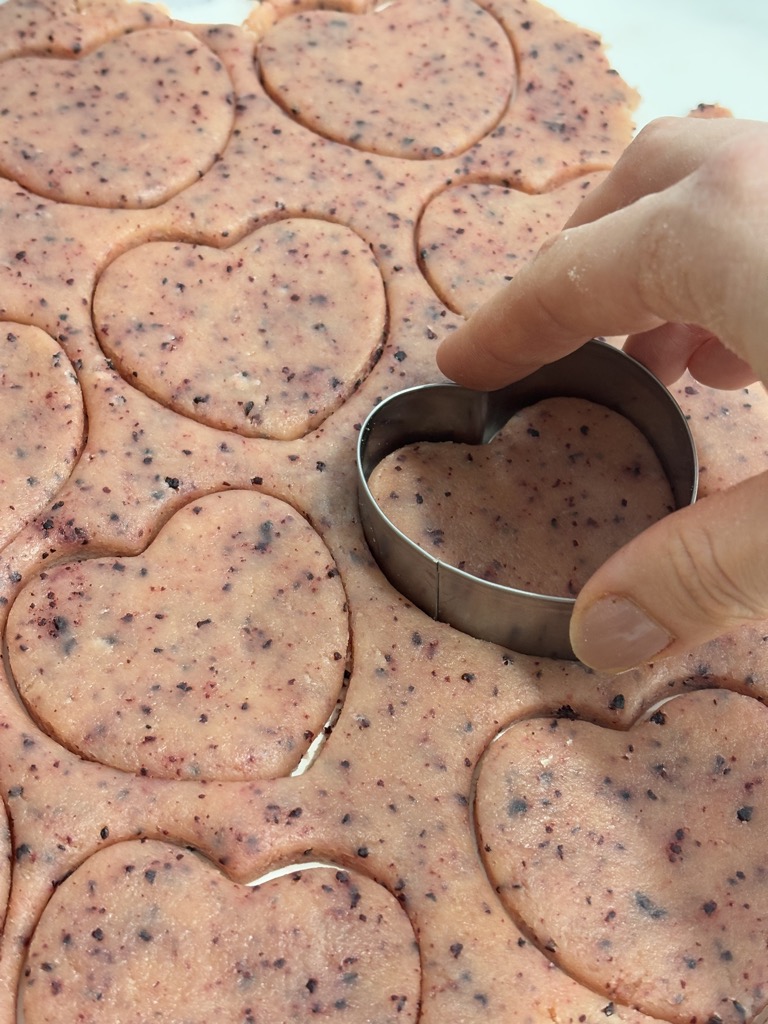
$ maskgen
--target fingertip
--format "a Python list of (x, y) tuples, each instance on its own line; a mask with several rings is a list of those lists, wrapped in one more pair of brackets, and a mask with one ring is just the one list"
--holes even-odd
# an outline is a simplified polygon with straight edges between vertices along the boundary
[(517, 344), (516, 332), (511, 326), (515, 321), (511, 310), (513, 304), (508, 285), (495, 295), (454, 331), (445, 337), (437, 349), (436, 358), (438, 369), (451, 380), (466, 387), (478, 390), (495, 390), (525, 376), (541, 365), (542, 360), (518, 359), (517, 354), (521, 346)]
[(585, 607), (575, 609), (570, 628), (571, 645), (578, 660), (589, 667), (598, 671), (618, 673), (645, 663), (662, 654), (674, 641), (672, 634), (652, 616), (632, 599), (621, 594), (602, 594)]

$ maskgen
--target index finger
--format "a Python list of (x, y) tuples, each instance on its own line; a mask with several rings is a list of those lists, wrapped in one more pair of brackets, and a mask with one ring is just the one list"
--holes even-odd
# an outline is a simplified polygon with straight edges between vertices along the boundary
[(708, 329), (764, 379), (768, 368), (765, 340), (768, 312), (763, 299), (768, 262), (764, 241), (768, 221), (762, 168), (768, 152), (768, 135), (763, 131), (733, 140), (696, 171), (670, 187), (644, 197), (593, 222), (566, 229), (502, 290), (442, 342), (437, 354), (439, 368), (452, 379), (473, 388), (494, 390), (570, 353), (591, 336), (643, 333), (667, 321), (692, 323)]
[(502, 387), (565, 355), (596, 334), (623, 334), (649, 330), (663, 322), (663, 318), (651, 309), (640, 288), (649, 251), (655, 248), (653, 223), (659, 219), (648, 206), (661, 207), (665, 202), (658, 196), (652, 196), (594, 222), (565, 230), (506, 286), (481, 307), (440, 344), (436, 357), (441, 372), (461, 384), (482, 390)]

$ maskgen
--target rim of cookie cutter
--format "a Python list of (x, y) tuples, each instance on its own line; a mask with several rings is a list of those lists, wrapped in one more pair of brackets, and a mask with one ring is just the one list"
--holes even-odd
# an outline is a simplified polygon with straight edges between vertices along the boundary
[(670, 482), (677, 509), (695, 502), (698, 484), (698, 460), (694, 441), (682, 409), (664, 385), (643, 365), (610, 344), (594, 338), (572, 353), (497, 391), (474, 391), (449, 382), (416, 386), (389, 396), (371, 411), (361, 428), (357, 449), (358, 501), (364, 534), (371, 552), (386, 577), (399, 592), (432, 617), (477, 638), (528, 655), (575, 660), (569, 638), (569, 625), (575, 599), (523, 590), (487, 581), (434, 557), (399, 530), (382, 511), (368, 487), (369, 476), (381, 460), (399, 448), (415, 442), (451, 441), (474, 444), (488, 443), (515, 412), (549, 397), (572, 397), (585, 399), (608, 407), (631, 421), (652, 445)]

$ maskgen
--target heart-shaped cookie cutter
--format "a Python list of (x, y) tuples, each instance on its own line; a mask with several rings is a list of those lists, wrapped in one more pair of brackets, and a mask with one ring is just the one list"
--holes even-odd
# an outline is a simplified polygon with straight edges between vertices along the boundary
[(414, 442), (450, 441), (474, 444), (488, 443), (515, 412), (544, 399), (564, 396), (585, 399), (612, 409), (632, 422), (651, 443), (669, 480), (677, 509), (695, 502), (698, 482), (698, 463), (695, 445), (684, 414), (672, 395), (650, 371), (622, 351), (602, 341), (594, 339), (560, 360), (547, 364), (524, 379), (492, 392), (475, 391), (450, 383), (417, 386), (391, 395), (371, 412), (360, 430), (357, 452), (359, 507), (366, 540), (379, 566), (396, 589), (429, 615), (477, 638), (502, 645), (507, 649), (535, 656), (574, 659), (568, 632), (574, 599), (526, 591), (486, 581), (434, 557), (401, 532), (380, 509), (367, 483), (376, 465), (389, 454)]

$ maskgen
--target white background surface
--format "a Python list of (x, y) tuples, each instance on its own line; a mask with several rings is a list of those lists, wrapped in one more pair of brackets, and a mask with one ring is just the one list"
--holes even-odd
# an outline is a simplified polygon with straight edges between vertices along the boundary
[[(768, 120), (768, 0), (554, 0), (549, 4), (563, 16), (602, 35), (612, 65), (628, 83), (639, 90), (643, 98), (635, 118), (639, 126), (662, 114), (684, 115), (700, 103), (718, 103), (731, 109), (735, 116)], [(253, 5), (245, 0), (165, 0), (173, 15), (189, 21), (241, 23)]]

